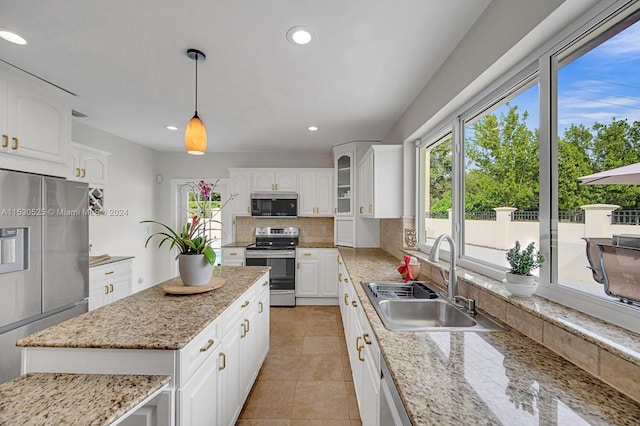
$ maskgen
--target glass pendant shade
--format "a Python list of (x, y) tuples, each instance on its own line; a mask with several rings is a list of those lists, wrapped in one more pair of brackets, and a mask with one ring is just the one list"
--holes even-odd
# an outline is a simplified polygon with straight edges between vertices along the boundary
[(196, 113), (193, 118), (189, 121), (185, 131), (185, 145), (187, 153), (195, 155), (202, 155), (206, 152), (207, 146), (207, 136), (205, 127), (203, 123)]

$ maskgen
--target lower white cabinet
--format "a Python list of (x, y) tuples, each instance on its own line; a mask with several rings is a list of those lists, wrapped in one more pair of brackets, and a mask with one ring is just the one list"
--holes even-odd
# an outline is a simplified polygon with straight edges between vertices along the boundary
[(211, 355), (195, 374), (191, 378), (183, 388), (178, 392), (178, 396), (180, 409), (180, 422), (182, 425), (203, 426), (212, 425), (217, 423), (217, 410), (212, 409), (211, 402), (218, 400), (218, 378), (219, 374), (217, 357)]
[(360, 415), (363, 426), (379, 426), (380, 382), (380, 350), (355, 290), (340, 258), (339, 260), (339, 273), (338, 277), (341, 294), (340, 306), (349, 358)]
[(224, 266), (245, 266), (245, 249), (241, 247), (231, 247), (229, 248), (221, 248), (221, 264)]
[(132, 291), (132, 259), (127, 259), (89, 268), (89, 304), (88, 309), (92, 310), (130, 295)]
[(322, 249), (316, 248), (304, 249), (298, 248), (296, 251), (296, 297), (327, 297), (336, 298), (338, 295), (338, 289), (336, 280), (337, 272), (338, 249)]

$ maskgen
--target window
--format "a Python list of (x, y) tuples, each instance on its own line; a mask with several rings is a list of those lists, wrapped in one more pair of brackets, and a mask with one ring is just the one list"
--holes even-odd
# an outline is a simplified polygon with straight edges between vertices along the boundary
[(419, 171), (422, 191), (419, 195), (420, 214), (417, 226), (422, 238), (422, 242), (432, 243), (437, 236), (443, 233), (451, 233), (452, 183), (453, 160), (452, 153), (452, 131), (448, 129), (423, 144), (419, 149), (420, 160)]
[(417, 227), (420, 248), (428, 252), (432, 238), (444, 232), (452, 234), (460, 250), (459, 265), (502, 280), (507, 266), (505, 252), (518, 240), (523, 245), (534, 241), (548, 260), (538, 271), (541, 287), (538, 294), (638, 332), (640, 328), (640, 303), (629, 305), (607, 295), (590, 270), (585, 238), (608, 238), (620, 234), (636, 234), (640, 243), (640, 185), (585, 185), (579, 178), (590, 174), (640, 162), (640, 34), (640, 3), (619, 3), (600, 9), (600, 15), (590, 16), (590, 27), (579, 28), (569, 37), (549, 42), (547, 52), (529, 58), (530, 64), (514, 70), (485, 91), (482, 97), (468, 103), (438, 127), (450, 129), (432, 133), (418, 144), (419, 166)]

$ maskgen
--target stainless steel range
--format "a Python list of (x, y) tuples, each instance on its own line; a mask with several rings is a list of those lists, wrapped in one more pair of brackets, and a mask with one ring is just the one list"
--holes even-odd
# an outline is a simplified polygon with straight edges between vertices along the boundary
[(295, 306), (295, 249), (299, 240), (299, 229), (295, 227), (256, 227), (256, 243), (246, 247), (246, 266), (271, 266), (270, 277), (270, 306)]

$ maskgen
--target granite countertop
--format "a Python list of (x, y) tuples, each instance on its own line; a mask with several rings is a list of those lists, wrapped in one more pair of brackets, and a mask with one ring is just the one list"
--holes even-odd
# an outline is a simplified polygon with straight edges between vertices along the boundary
[[(90, 256), (90, 263), (89, 267), (91, 268), (117, 262), (134, 258), (134, 256), (110, 256), (107, 258), (98, 261), (92, 264), (91, 262), (91, 258), (93, 257), (98, 258), (103, 257), (101, 256)], [(103, 256), (107, 256), (108, 255), (103, 255)]]
[(48, 373), (32, 373), (17, 378), (9, 382), (0, 385), (0, 424), (9, 426), (16, 425), (107, 425), (112, 423), (169, 383), (170, 376), (120, 375), (60, 374)]
[(397, 271), (398, 259), (379, 249), (353, 249), (340, 247), (340, 252), (364, 310), (412, 423), (418, 425), (462, 424), (487, 425), (623, 425), (640, 424), (640, 405), (608, 385), (512, 328), (504, 332), (394, 332), (385, 328), (361, 286), (359, 281), (386, 280), (403, 282)]
[(258, 266), (224, 266), (217, 270), (226, 281), (224, 286), (206, 293), (191, 295), (168, 295), (161, 289), (162, 283), (29, 336), (18, 341), (16, 346), (31, 347), (53, 347), (179, 350), (187, 344), (262, 276), (269, 271), (270, 267)]
[(249, 245), (255, 243), (255, 239), (254, 241), (236, 241), (222, 245), (221, 248), (244, 248)]
[(297, 248), (306, 249), (316, 248), (321, 249), (326, 249), (337, 248), (337, 247), (334, 243), (320, 242), (299, 242), (297, 246)]

